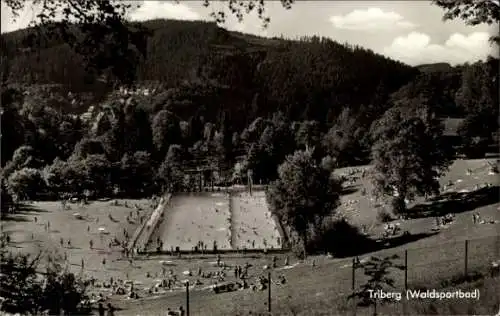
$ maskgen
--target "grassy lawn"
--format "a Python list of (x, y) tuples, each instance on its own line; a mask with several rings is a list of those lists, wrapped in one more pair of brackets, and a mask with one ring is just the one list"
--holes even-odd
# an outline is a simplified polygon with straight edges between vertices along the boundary
[[(201, 267), (203, 272), (214, 272), (220, 269), (214, 266), (215, 256), (192, 255), (179, 258), (153, 255), (136, 260), (131, 266), (126, 260), (121, 260), (118, 249), (108, 250), (108, 240), (114, 236), (122, 238), (124, 228), (132, 235), (137, 224), (128, 224), (125, 219), (131, 211), (135, 213), (134, 204), (140, 204), (146, 213), (152, 211), (148, 201), (127, 201), (130, 207), (112, 206), (110, 202), (95, 202), (83, 207), (72, 204), (72, 210), (62, 211), (59, 203), (53, 202), (32, 203), (22, 214), (11, 220), (3, 223), (4, 231), (11, 232), (13, 245), (17, 250), (35, 252), (41, 250), (67, 253), (70, 269), (79, 273), (81, 258), (85, 260), (85, 272), (103, 280), (110, 277), (135, 280), (141, 299), (133, 300), (115, 294), (110, 300), (121, 309), (116, 315), (164, 315), (167, 307), (174, 309), (186, 304), (184, 289), (180, 283), (171, 291), (148, 295), (145, 290), (158, 282), (164, 269), (170, 269), (180, 279), (199, 280), (203, 283), (192, 288), (190, 298), (190, 315), (246, 315), (250, 312), (266, 312), (267, 292), (246, 290), (216, 295), (207, 289), (214, 281), (196, 276), (197, 269)], [(464, 271), (465, 240), (470, 240), (468, 247), (468, 266), (471, 271), (488, 266), (491, 261), (500, 259), (499, 223), (472, 224), (472, 213), (479, 213), (483, 220), (500, 220), (500, 200), (498, 195), (499, 175), (488, 175), (488, 164), (482, 160), (459, 160), (454, 163), (449, 173), (441, 179), (442, 185), (452, 182), (454, 191), (464, 191), (461, 196), (447, 196), (445, 201), (427, 201), (419, 199), (409, 206), (420, 210), (411, 220), (399, 220), (402, 230), (410, 231), (412, 238), (408, 240), (396, 239), (388, 246), (382, 245), (369, 254), (359, 254), (362, 260), (372, 255), (380, 256), (398, 254), (403, 260), (405, 251), (408, 250), (408, 283), (410, 287), (439, 285), (439, 279), (452, 277)], [(286, 254), (278, 254), (278, 268), (272, 272), (273, 279), (282, 274), (288, 279), (286, 284), (272, 286), (272, 299), (273, 315), (319, 315), (346, 314), (352, 308), (346, 305), (346, 297), (351, 291), (351, 258), (332, 259), (325, 256), (309, 257), (306, 261), (298, 262), (290, 255), (290, 267), (283, 267)], [(366, 225), (371, 236), (376, 237), (382, 233), (383, 225), (377, 222), (377, 202), (370, 199), (370, 184), (366, 178), (359, 178), (352, 183), (351, 192), (342, 197), (343, 204), (338, 210), (356, 225)], [(256, 276), (267, 275), (268, 271), (263, 269), (263, 265), (270, 265), (272, 255), (247, 255), (230, 254), (222, 256), (222, 260), (230, 266), (252, 263), (249, 273), (252, 283)], [(436, 223), (434, 216), (423, 217), (416, 215), (438, 209), (456, 214), (455, 221), (437, 232), (431, 232)], [(182, 217), (190, 219), (187, 228), (195, 221), (209, 226), (213, 216), (210, 212), (205, 219), (196, 216)], [(383, 315), (402, 313), (399, 305), (384, 307)], [(396, 280), (396, 289), (404, 288), (403, 272), (399, 272), (393, 275)], [(361, 271), (356, 271), (356, 286), (361, 285), (364, 279)], [(65, 240), (71, 238), (72, 247), (60, 246), (59, 241), (61, 237)], [(404, 306), (413, 313), (424, 308), (416, 303), (414, 307)], [(110, 234), (100, 237), (98, 227), (105, 227)], [(231, 269), (225, 271), (227, 280), (234, 280), (233, 273)], [(86, 220), (78, 220), (72, 215), (78, 211)], [(46, 232), (43, 225), (51, 221), (51, 232)], [(475, 186), (490, 183), (493, 187), (480, 189)], [(185, 270), (194, 271), (194, 276), (183, 276)], [(337, 171), (343, 173), (362, 168), (348, 168)], [(435, 307), (440, 311), (452, 311), (440, 305)], [(94, 241), (94, 250), (89, 249), (89, 239)], [(466, 174), (467, 168), (473, 171), (471, 175)], [(362, 194), (362, 187), (366, 188), (367, 194)], [(113, 215), (114, 221), (109, 219), (109, 213)], [(315, 268), (311, 265), (312, 259), (316, 264)], [(101, 263), (103, 258), (107, 260), (106, 264)], [(189, 204), (200, 207), (199, 203)], [(38, 222), (33, 222), (36, 215)]]
[[(109, 248), (109, 243), (115, 236), (121, 241), (125, 240), (124, 236), (125, 230), (131, 237), (141, 221), (136, 214), (148, 216), (152, 209), (149, 200), (118, 200), (116, 206), (110, 201), (92, 201), (88, 205), (68, 204), (70, 208), (64, 211), (60, 202), (39, 202), (23, 205), (21, 212), (13, 217), (2, 222), (3, 231), (10, 234), (12, 240), (10, 246), (15, 251), (35, 254), (42, 252), (45, 257), (50, 254), (59, 256), (63, 259), (65, 253), (67, 258), (65, 263), (71, 272), (82, 273), (81, 262), (84, 261), (83, 273), (101, 280), (113, 277), (125, 278), (127, 272), (133, 273), (134, 269), (130, 269), (125, 260), (121, 260), (120, 248), (116, 247)], [(132, 214), (133, 222), (129, 222), (125, 219)], [(108, 234), (100, 233), (99, 228), (104, 228)], [(81, 214), (81, 220), (76, 217), (75, 213)], [(94, 241), (93, 246), (90, 250), (90, 240)], [(50, 231), (45, 230), (50, 222)], [(139, 211), (134, 208), (135, 204), (139, 206)], [(102, 264), (105, 258), (106, 263)]]

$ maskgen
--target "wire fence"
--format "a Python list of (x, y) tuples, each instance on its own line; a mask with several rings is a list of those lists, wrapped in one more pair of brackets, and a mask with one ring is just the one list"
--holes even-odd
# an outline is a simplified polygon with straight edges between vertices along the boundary
[[(479, 239), (455, 241), (444, 241), (437, 246), (414, 248), (403, 250), (385, 250), (373, 256), (380, 258), (388, 257), (394, 255), (398, 256), (392, 263), (402, 266), (400, 270), (393, 270), (388, 276), (394, 280), (395, 290), (402, 290), (420, 288), (437, 288), (455, 285), (450, 280), (457, 280), (461, 278), (478, 274), (496, 276), (500, 274), (498, 267), (500, 263), (500, 234), (499, 236), (487, 237)], [(369, 277), (364, 274), (363, 263), (367, 263), (368, 257), (361, 260), (354, 258), (348, 268), (342, 270), (335, 266), (335, 272), (322, 269), (318, 270), (321, 278), (325, 280), (331, 279), (331, 283), (336, 287), (331, 291), (339, 295), (347, 296), (357, 290), (367, 282)], [(267, 292), (266, 299), (262, 302), (261, 307), (265, 307), (268, 315), (272, 315), (273, 302), (277, 302), (274, 291), (282, 291), (286, 284), (279, 287), (274, 284), (279, 281), (278, 277), (282, 271), (264, 271), (259, 275), (253, 276), (263, 278), (265, 286), (260, 289)], [(190, 298), (189, 289), (189, 283), (186, 283), (185, 315), (190, 315), (190, 303), (193, 304), (193, 297)], [(304, 276), (304, 284), (307, 283), (306, 276)], [(258, 295), (250, 293), (245, 295)], [(311, 280), (312, 283), (318, 280)]]
[[(450, 241), (441, 243), (437, 246), (412, 248), (402, 251), (388, 251), (383, 253), (382, 257), (395, 255), (399, 258), (393, 261), (404, 268), (399, 271), (392, 271), (391, 277), (395, 282), (396, 289), (435, 287), (444, 285), (452, 278), (466, 277), (476, 273), (488, 274), (496, 263), (500, 263), (500, 235), (470, 240)], [(356, 288), (365, 283), (368, 277), (364, 275), (361, 264), (355, 272), (355, 279), (353, 283)]]

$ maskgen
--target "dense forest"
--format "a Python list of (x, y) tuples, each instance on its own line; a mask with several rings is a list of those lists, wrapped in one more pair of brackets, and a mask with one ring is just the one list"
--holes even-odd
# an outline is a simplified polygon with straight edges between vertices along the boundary
[[(180, 170), (196, 167), (209, 167), (227, 181), (233, 173), (252, 169), (254, 181), (267, 182), (276, 178), (277, 167), (287, 155), (307, 146), (313, 146), (317, 155), (334, 157), (336, 166), (368, 163), (373, 140), (370, 131), (373, 124), (392, 108), (430, 111), (439, 118), (465, 118), (457, 130), (462, 137), (461, 145), (471, 153), (484, 155), (498, 127), (497, 59), (452, 67), (446, 64), (412, 67), (359, 47), (343, 45), (326, 38), (308, 37), (293, 41), (281, 38), (269, 39), (227, 31), (212, 23), (154, 20), (140, 24), (150, 32), (145, 56), (134, 69), (135, 84), (127, 87), (114, 85), (85, 68), (80, 56), (60, 39), (48, 37), (39, 29), (28, 29), (2, 35), (2, 163), (4, 179), (22, 170), (40, 174), (39, 182), (49, 184), (50, 189), (35, 191), (58, 193), (90, 190), (99, 195), (111, 193), (98, 190), (137, 191), (131, 187), (140, 181), (145, 185), (139, 191), (146, 192), (170, 185), (178, 188), (184, 186)], [(63, 173), (67, 173), (76, 179), (88, 179), (63, 185)]]

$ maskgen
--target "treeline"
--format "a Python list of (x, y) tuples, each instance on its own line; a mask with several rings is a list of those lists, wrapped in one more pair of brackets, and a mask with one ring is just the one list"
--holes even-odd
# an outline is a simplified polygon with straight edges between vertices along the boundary
[[(466, 117), (459, 131), (468, 150), (476, 152), (478, 147), (485, 151), (498, 127), (497, 59), (461, 66), (422, 72), (364, 49), (344, 46), (330, 40), (314, 37), (293, 41), (261, 38), (228, 32), (206, 22), (156, 21), (145, 22), (151, 31), (146, 58), (139, 66), (137, 86), (106, 91), (107, 87), (98, 90), (95, 85), (87, 94), (69, 92), (82, 78), (81, 64), (71, 51), (51, 56), (54, 47), (65, 49), (63, 44), (46, 41), (41, 49), (25, 45), (26, 30), (2, 35), (3, 44), (10, 43), (6, 54), (17, 54), (8, 67), (10, 83), (2, 86), (2, 156), (3, 178), (20, 193), (30, 180), (41, 187), (31, 190), (26, 199), (45, 192), (54, 194), (90, 192), (94, 195), (125, 194), (148, 194), (167, 188), (180, 189), (185, 185), (183, 170), (199, 167), (210, 167), (217, 172), (207, 172), (206, 177), (215, 177), (219, 181), (230, 178), (236, 164), (240, 174), (252, 168), (254, 181), (268, 182), (276, 178), (276, 169), (285, 156), (307, 146), (316, 148), (315, 155), (332, 157), (337, 167), (369, 162), (372, 143), (370, 128), (386, 112), (395, 107), (408, 110), (428, 110), (440, 117)], [(45, 62), (32, 67), (30, 59), (40, 53), (47, 54)], [(92, 99), (94, 90), (99, 102)], [(93, 101), (93, 108), (86, 108)]]
[[(316, 37), (305, 37), (296, 41), (275, 38), (269, 39), (232, 32), (219, 28), (214, 23), (165, 20), (154, 20), (138, 23), (150, 32), (144, 47), (145, 55), (137, 65), (135, 75), (137, 84), (154, 83), (155, 87), (173, 92), (186, 83), (199, 91), (181, 92), (184, 98), (177, 108), (186, 113), (197, 112), (204, 116), (220, 116), (221, 109), (228, 113), (235, 126), (247, 125), (256, 118), (280, 111), (292, 120), (304, 120), (331, 121), (341, 113), (344, 106), (356, 112), (369, 110), (379, 114), (388, 109), (387, 103), (388, 97), (402, 86), (410, 82), (407, 93), (419, 94), (422, 89), (433, 96), (432, 105), (438, 108), (439, 116), (464, 117), (471, 106), (457, 96), (462, 85), (477, 85), (482, 80), (495, 77), (498, 71), (493, 65), (494, 76), (483, 77), (474, 66), (445, 67), (441, 64), (410, 67), (362, 48), (343, 45), (328, 39)], [(101, 102), (104, 96), (115, 88), (101, 80), (94, 71), (85, 67), (82, 57), (75, 52), (60, 38), (41, 28), (18, 31), (1, 35), (3, 83), (52, 86), (52, 93), (60, 93), (64, 99), (68, 91), (75, 93), (87, 92), (83, 99), (57, 108), (68, 113), (82, 113), (91, 105)], [(204, 90), (199, 87), (208, 83), (210, 87)], [(465, 77), (472, 78), (475, 82), (467, 83)], [(95, 98), (89, 98), (89, 91)]]

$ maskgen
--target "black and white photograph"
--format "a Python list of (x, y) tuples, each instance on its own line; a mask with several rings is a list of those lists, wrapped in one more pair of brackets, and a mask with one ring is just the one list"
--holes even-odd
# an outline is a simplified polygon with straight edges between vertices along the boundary
[(178, 1), (60, 0), (1, 0), (0, 67), (1, 90), (0, 157), (0, 316), (163, 316), (500, 315), (500, 188), (499, 37), (500, 4), (498, 0), (328, 1), (268, 0), (182, 0)]

